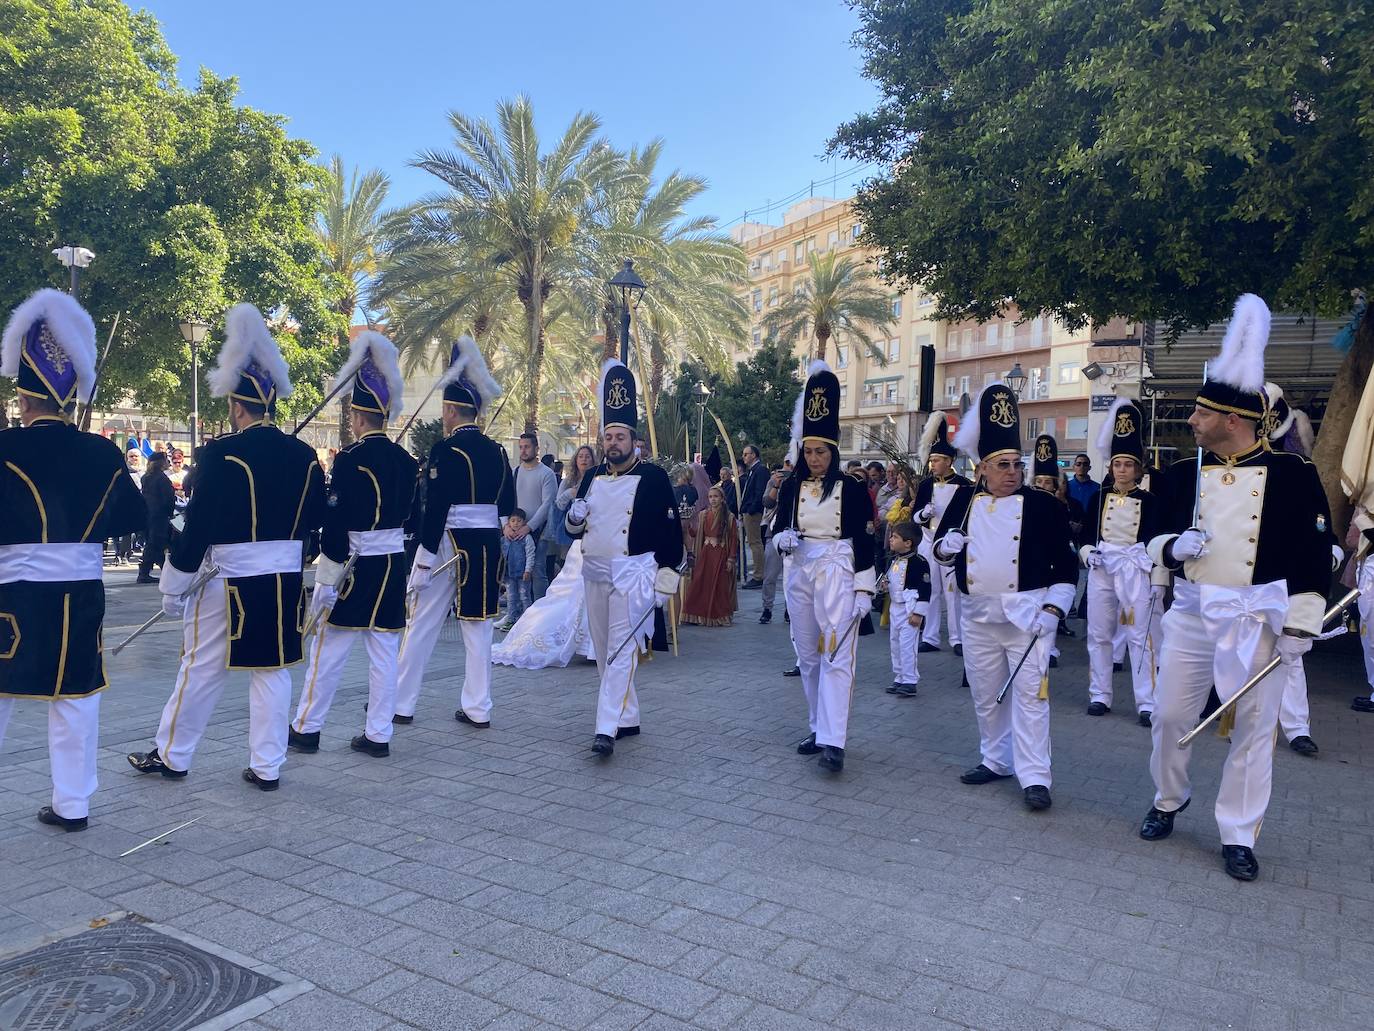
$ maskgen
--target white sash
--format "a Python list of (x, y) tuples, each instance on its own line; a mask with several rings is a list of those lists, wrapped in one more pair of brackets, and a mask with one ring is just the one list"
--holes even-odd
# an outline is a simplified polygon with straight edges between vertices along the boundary
[(34, 543), (0, 546), (0, 583), (24, 582), (51, 582), (101, 580), (103, 569), (103, 545), (99, 543)]
[(302, 542), (296, 540), (277, 540), (212, 545), (207, 556), (206, 562), (219, 567), (218, 578), (240, 578), (281, 573), (300, 573), (303, 568)]
[(447, 529), (496, 529), (500, 526), (497, 506), (493, 504), (456, 504), (449, 507), (445, 524)]
[(359, 556), (375, 556), (404, 552), (404, 530), (400, 527), (373, 530), (348, 532), (349, 549), (352, 554)]

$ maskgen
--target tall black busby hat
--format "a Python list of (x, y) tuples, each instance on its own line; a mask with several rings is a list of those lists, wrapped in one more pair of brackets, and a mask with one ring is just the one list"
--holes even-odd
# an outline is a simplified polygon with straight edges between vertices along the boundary
[(981, 390), (971, 405), (955, 435), (954, 446), (969, 455), (976, 461), (985, 461), (1004, 454), (1021, 455), (1019, 407), (1014, 393), (1005, 383), (994, 382)]
[(827, 443), (838, 448), (840, 421), (840, 384), (835, 374), (823, 360), (814, 360), (809, 367), (807, 380), (794, 407), (791, 429), (792, 442), (799, 455), (803, 441), (812, 440)]
[(602, 430), (614, 426), (622, 426), (634, 432), (638, 426), (637, 415), (636, 387), (633, 375), (624, 363), (613, 357), (603, 363), (599, 389), (601, 420)]
[(358, 334), (350, 343), (350, 357), (334, 379), (335, 386), (352, 376), (351, 406), (355, 409), (382, 416), (383, 421), (397, 417), (402, 410), (403, 396), (403, 382), (400, 371), (397, 348), (386, 336), (375, 331), (367, 330)]
[(1266, 404), (1263, 392), (1264, 378), (1264, 351), (1268, 341), (1271, 319), (1270, 311), (1263, 300), (1252, 294), (1243, 294), (1238, 298), (1222, 342), (1220, 355), (1207, 366), (1206, 379), (1196, 398), (1197, 406), (1226, 414), (1233, 414), (1259, 422), (1265, 417)]
[(918, 465), (923, 468), (932, 455), (942, 455), (951, 459), (956, 456), (956, 452), (948, 439), (948, 422), (943, 412), (934, 412), (928, 417), (918, 444), (917, 451)]
[(18, 391), (31, 397), (52, 399), (63, 410), (77, 400), (88, 401), (94, 386), (96, 359), (95, 327), (90, 315), (68, 294), (48, 287), (36, 292), (15, 309), (4, 330), (0, 361), (0, 375), (15, 378)]
[(1048, 434), (1039, 434), (1035, 440), (1032, 458), (1032, 477), (1047, 476), (1059, 479), (1060, 473), (1058, 448), (1056, 438)]
[(1133, 458), (1143, 469), (1145, 465), (1144, 430), (1143, 412), (1135, 402), (1126, 398), (1118, 398), (1109, 409), (1099, 432), (1097, 443), (1099, 449), (1106, 453), (1108, 463), (1119, 457)]
[(213, 395), (263, 407), (271, 411), (277, 401), (289, 397), (292, 392), (287, 366), (279, 347), (259, 310), (251, 303), (238, 303), (227, 312), (225, 322), (225, 340), (215, 367), (207, 376), (207, 382)]
[(443, 390), (443, 403), (471, 410), (475, 416), (482, 414), (494, 399), (501, 394), (501, 389), (491, 375), (475, 340), (465, 334), (452, 346), (449, 365), (440, 380)]

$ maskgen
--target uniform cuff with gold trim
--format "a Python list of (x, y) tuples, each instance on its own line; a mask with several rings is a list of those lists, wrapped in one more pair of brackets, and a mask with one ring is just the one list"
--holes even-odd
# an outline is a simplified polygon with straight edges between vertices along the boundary
[(1147, 547), (1147, 552), (1154, 563), (1158, 566), (1171, 570), (1177, 570), (1183, 567), (1183, 562), (1170, 563), (1166, 551), (1167, 547), (1180, 535), (1171, 533), (1159, 535), (1151, 539)]
[(874, 570), (871, 566), (870, 568), (856, 572), (854, 578), (854, 590), (873, 594), (876, 592), (876, 575)]
[(161, 594), (180, 597), (188, 592), (196, 576), (196, 571), (187, 572), (180, 569), (168, 562), (164, 565), (159, 578), (159, 590)]
[(1290, 594), (1288, 610), (1284, 625), (1285, 630), (1292, 629), (1319, 636), (1323, 630), (1323, 617), (1325, 613), (1325, 599), (1318, 593)]

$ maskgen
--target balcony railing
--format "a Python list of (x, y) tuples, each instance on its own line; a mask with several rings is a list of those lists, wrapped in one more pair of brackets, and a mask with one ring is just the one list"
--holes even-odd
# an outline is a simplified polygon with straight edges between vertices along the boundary
[(904, 404), (904, 398), (899, 396), (894, 398), (882, 397), (877, 398), (867, 397), (861, 398), (860, 405), (863, 408), (867, 408), (884, 406), (899, 405)]

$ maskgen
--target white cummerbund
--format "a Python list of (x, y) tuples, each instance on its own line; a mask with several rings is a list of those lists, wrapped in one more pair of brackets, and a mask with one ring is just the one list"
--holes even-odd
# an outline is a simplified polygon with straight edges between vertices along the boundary
[(261, 541), (214, 545), (210, 550), (208, 561), (219, 568), (219, 578), (238, 578), (283, 573), (300, 573), (303, 568), (302, 542), (295, 540), (279, 541)]
[(373, 530), (348, 532), (349, 549), (352, 554), (359, 556), (377, 556), (404, 552), (404, 530), (400, 527)]
[(39, 544), (35, 543), (0, 546), (0, 583), (101, 580), (103, 567), (103, 543), (59, 543)]
[(498, 529), (500, 525), (497, 506), (493, 504), (456, 504), (449, 507), (445, 526), (450, 529)]

